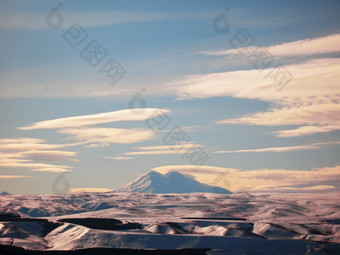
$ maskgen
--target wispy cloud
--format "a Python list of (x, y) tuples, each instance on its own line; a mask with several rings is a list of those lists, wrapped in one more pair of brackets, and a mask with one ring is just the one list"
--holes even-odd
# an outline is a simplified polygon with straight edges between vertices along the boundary
[[(206, 98), (215, 97), (228, 96), (237, 98), (254, 99), (276, 103), (280, 103), (285, 105), (310, 103), (323, 99), (323, 101), (332, 101), (334, 97), (339, 99), (340, 67), (340, 58), (324, 58), (320, 59), (316, 59), (300, 64), (289, 65), (285, 67), (293, 72), (294, 77), (285, 88), (278, 93), (275, 88), (274, 81), (264, 75), (256, 70), (243, 70), (215, 73), (189, 75), (168, 84), (168, 90), (177, 92), (178, 99)], [(271, 73), (272, 69), (268, 69), (267, 73)]]
[(120, 110), (111, 112), (92, 114), (93, 115), (88, 115), (69, 117), (56, 119), (38, 122), (26, 127), (19, 127), (23, 130), (44, 129), (53, 129), (68, 128), (83, 127), (114, 122), (127, 121), (140, 121), (148, 119), (152, 117), (157, 113), (160, 114), (169, 113), (169, 110), (165, 109), (147, 108), (141, 108), (139, 109), (135, 109), (132, 111), (129, 109)]
[[(81, 24), (82, 27), (89, 27), (108, 26), (134, 22), (148, 22), (161, 21), (175, 19), (202, 18), (206, 18), (208, 14), (202, 14), (198, 15), (194, 13), (193, 14), (183, 13), (161, 13), (147, 12), (125, 11), (92, 11), (88, 12), (82, 11), (64, 11), (61, 7), (59, 14), (63, 15), (64, 19), (63, 27), (68, 27), (76, 22)], [(27, 30), (48, 29), (47, 25), (45, 23), (45, 18), (48, 13), (38, 12), (6, 12), (2, 11), (0, 15), (2, 22), (0, 22), (0, 29), (4, 30), (15, 29)], [(52, 9), (55, 6), (51, 6)]]
[(46, 151), (32, 150), (30, 151), (26, 151), (18, 153), (18, 155), (23, 155), (28, 157), (34, 160), (49, 161), (79, 161), (71, 157), (77, 156), (76, 155), (77, 153), (76, 152), (68, 151), (58, 151), (52, 150)]
[(133, 157), (129, 157), (115, 156), (116, 157), (112, 156), (113, 157), (109, 156), (105, 156), (101, 158), (107, 159), (122, 160), (129, 160), (133, 159)]
[(239, 124), (260, 125), (269, 126), (292, 125), (301, 125), (305, 124), (312, 125), (325, 125), (340, 124), (340, 104), (334, 103), (324, 103), (320, 102), (320, 104), (316, 104), (293, 107), (278, 109), (273, 109), (272, 111), (255, 113), (251, 115), (238, 118), (230, 119), (219, 121), (220, 124)]
[(320, 133), (325, 133), (330, 132), (336, 130), (340, 130), (340, 123), (339, 125), (335, 125), (317, 126), (304, 126), (294, 129), (286, 130), (274, 131), (273, 134), (274, 134), (278, 137), (292, 137), (308, 135)]
[(174, 150), (168, 149), (168, 150), (150, 151), (141, 151), (129, 152), (122, 154), (125, 155), (158, 155), (165, 155), (180, 154), (184, 154), (188, 152), (188, 150)]
[[(89, 147), (106, 146), (113, 144), (132, 144), (153, 138), (155, 134), (152, 129), (140, 128), (125, 128), (91, 127), (95, 125), (104, 124), (121, 121), (143, 121), (157, 116), (164, 113), (168, 113), (170, 110), (151, 108), (141, 109), (125, 110), (81, 116), (68, 117), (38, 122), (26, 127), (21, 127), (22, 130), (47, 129), (60, 129), (56, 132), (69, 135), (69, 139), (73, 139), (79, 141), (74, 143), (56, 144), (46, 144), (44, 139), (23, 138), (7, 139), (0, 140), (0, 167), (9, 168), (27, 168), (37, 172), (70, 172), (72, 167), (63, 165), (49, 164), (38, 162), (41, 161), (76, 161), (73, 157), (77, 153), (70, 151), (54, 150), (57, 148), (61, 148), (80, 145), (84, 145)], [(118, 160), (127, 160), (131, 157), (120, 157), (112, 158)]]
[[(151, 13), (130, 12), (118, 11), (105, 11), (81, 12), (63, 11), (61, 8), (59, 14), (63, 15), (64, 19), (64, 26), (68, 27), (75, 22), (79, 23), (84, 27), (106, 26), (126, 23), (133, 22), (147, 22), (159, 20), (164, 18), (163, 14)], [(6, 30), (13, 29), (30, 30), (45, 29), (49, 29), (45, 23), (45, 18), (48, 13), (38, 12), (5, 12), (1, 11), (2, 22), (0, 22), (0, 29)]]
[(299, 106), (287, 107), (279, 109), (274, 109), (267, 112), (261, 112), (250, 115), (237, 118), (223, 120), (218, 122), (220, 124), (241, 124), (252, 125), (271, 126), (294, 125), (306, 125), (304, 126), (289, 130), (283, 130), (272, 132), (279, 137), (289, 137), (307, 135), (318, 133), (322, 133), (340, 129), (340, 104), (334, 102), (330, 103), (324, 102), (319, 102), (316, 104)]
[(121, 154), (124, 155), (128, 156), (137, 155), (165, 155), (180, 154), (184, 154), (188, 153), (192, 148), (204, 147), (202, 145), (190, 142), (185, 142), (187, 143), (183, 143), (176, 145), (174, 145), (170, 147), (166, 145), (162, 146), (153, 146), (139, 147), (135, 147), (134, 149), (139, 151), (128, 152)]
[(48, 164), (40, 163), (35, 163), (34, 161), (28, 160), (25, 162), (11, 162), (7, 163), (2, 162), (0, 163), (0, 167), (7, 168), (28, 168), (33, 170), (31, 171), (51, 172), (70, 172), (71, 167), (67, 166), (59, 165)]
[(54, 144), (46, 144), (46, 140), (40, 139), (35, 139), (23, 137), (22, 138), (4, 139), (0, 139), (0, 151), (8, 152), (13, 151), (24, 150), (22, 151), (41, 150), (46, 150), (70, 147), (81, 145), (81, 143), (76, 143)]
[(221, 151), (217, 151), (213, 153), (219, 154), (238, 153), (245, 153), (252, 152), (256, 153), (269, 152), (287, 152), (292, 151), (305, 150), (318, 149), (319, 147), (320, 146), (311, 145), (308, 145), (304, 146), (299, 146), (281, 147), (264, 148), (258, 149), (249, 149), (237, 150)]
[(69, 190), (73, 193), (89, 192), (107, 192), (112, 191), (112, 189), (102, 188), (72, 188)]
[[(136, 147), (133, 149), (147, 151), (151, 151), (168, 150), (169, 148), (169, 146), (167, 145), (163, 145), (161, 146), (152, 146)], [(202, 145), (193, 143), (191, 142), (183, 142), (183, 143), (176, 145), (172, 145), (171, 148), (173, 148), (175, 150), (186, 148), (191, 148), (195, 147), (195, 148), (199, 147), (203, 147)]]
[(0, 139), (0, 167), (5, 168), (20, 168), (29, 169), (33, 171), (48, 172), (71, 172), (71, 167), (63, 165), (49, 164), (43, 163), (41, 162), (50, 161), (54, 162), (59, 161), (63, 162), (72, 161), (77, 161), (72, 157), (76, 156), (76, 152), (69, 151), (55, 150), (48, 150), (51, 149), (60, 148), (79, 145), (78, 143), (68, 144), (46, 144), (44, 139), (37, 139), (22, 137), (23, 138), (4, 139)]
[(151, 129), (143, 128), (125, 128), (93, 127), (91, 126), (116, 122), (137, 121), (143, 121), (157, 116), (163, 114), (171, 112), (167, 109), (149, 108), (137, 108), (132, 110), (127, 109), (103, 113), (99, 113), (90, 115), (76, 116), (43, 121), (37, 122), (29, 126), (19, 128), (23, 130), (48, 129), (60, 129), (56, 132), (60, 133), (70, 135), (70, 139), (76, 140), (83, 144), (89, 144), (86, 146), (90, 147), (107, 146), (111, 144), (132, 144), (154, 138), (155, 134)]
[[(108, 84), (108, 81), (105, 76), (99, 76), (95, 78), (82, 74), (78, 74), (78, 79), (56, 76), (52, 72), (57, 68), (64, 71), (73, 68), (71, 63), (64, 63), (60, 66), (56, 67), (53, 63), (43, 66), (36, 66), (17, 68), (15, 70), (1, 71), (0, 74), (1, 83), (0, 90), (0, 98), (81, 98), (103, 98), (122, 97), (129, 98), (132, 92), (140, 88), (136, 86), (131, 88), (125, 86), (117, 87), (113, 90)], [(104, 86), (93, 86), (93, 84), (101, 84)], [(120, 82), (127, 85), (123, 78)], [(20, 72), (20, 76), (15, 75)], [(73, 72), (77, 72), (76, 68)], [(66, 85), (68, 89), (65, 90)]]
[(280, 131), (274, 132), (275, 135), (280, 137), (297, 136), (322, 132), (328, 132), (340, 129), (340, 96), (339, 92), (340, 76), (340, 58), (329, 58), (327, 59), (315, 59), (301, 64), (288, 66), (286, 67), (294, 73), (294, 79), (280, 92), (276, 92), (274, 83), (264, 75), (255, 70), (244, 70), (220, 73), (201, 74), (188, 76), (169, 85), (169, 89), (176, 90), (179, 99), (204, 98), (223, 96), (227, 96), (239, 98), (254, 99), (271, 102), (273, 104), (272, 108), (265, 112), (261, 112), (234, 118), (225, 119), (218, 122), (220, 124), (231, 124), (254, 125), (270, 126), (303, 125), (295, 130)]
[(307, 145), (290, 146), (282, 147), (261, 148), (252, 149), (232, 150), (215, 151), (214, 153), (217, 154), (239, 153), (249, 153), (247, 152), (255, 153), (274, 152), (286, 152), (304, 150), (309, 150), (318, 149), (322, 147), (320, 146), (331, 145), (339, 145), (340, 143), (339, 141), (334, 141), (330, 142), (320, 142)]
[(116, 144), (131, 144), (151, 139), (156, 136), (153, 131), (149, 129), (136, 128), (134, 129), (107, 128), (102, 128), (98, 127), (99, 128), (86, 128), (66, 129), (62, 129), (57, 132), (61, 133), (71, 135), (72, 139), (86, 142), (87, 143), (98, 143), (103, 145)]
[(201, 166), (199, 170), (195, 170), (194, 166), (190, 165), (172, 165), (168, 166), (163, 166), (152, 169), (162, 173), (166, 173), (172, 171), (178, 171), (185, 174), (189, 174), (196, 178), (198, 181), (212, 185), (224, 187), (232, 191), (248, 191), (254, 189), (261, 190), (261, 187), (277, 187), (278, 192), (280, 187), (284, 187), (284, 190), (291, 189), (291, 190), (302, 191), (300, 188), (320, 186), (320, 185), (335, 186), (336, 190), (340, 190), (340, 166), (319, 168), (311, 170), (299, 170), (277, 169), (268, 169), (246, 170), (207, 166)]
[(31, 171), (40, 172), (45, 172), (60, 173), (64, 173), (71, 172), (72, 167), (68, 166), (52, 165), (47, 165), (41, 164), (40, 163), (39, 168), (34, 169)]
[[(306, 39), (294, 41), (292, 42), (279, 44), (266, 47), (266, 48), (272, 55), (276, 57), (287, 56), (295, 56), (312, 55), (330, 53), (340, 52), (340, 34), (334, 34), (323, 37)], [(213, 51), (208, 51), (200, 52), (205, 55), (216, 56), (235, 55), (233, 54), (239, 55), (239, 50), (243, 50), (242, 49), (236, 49)], [(255, 45), (248, 48), (248, 52), (254, 52), (256, 49)]]
[(31, 178), (31, 176), (27, 176), (15, 175), (0, 175), (0, 179), (14, 179), (27, 178)]
[(335, 186), (329, 185), (321, 185), (306, 187), (292, 187), (272, 186), (262, 185), (264, 186), (259, 186), (252, 189), (249, 191), (256, 192), (315, 192), (327, 190), (328, 191), (336, 188)]

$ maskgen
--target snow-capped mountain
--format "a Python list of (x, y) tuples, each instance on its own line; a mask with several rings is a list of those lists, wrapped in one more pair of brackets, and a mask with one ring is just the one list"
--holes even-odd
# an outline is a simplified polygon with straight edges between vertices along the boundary
[(205, 184), (199, 182), (193, 179), (178, 172), (173, 171), (163, 175), (163, 174), (153, 171), (151, 171), (146, 174), (126, 185), (121, 188), (116, 190), (118, 192), (131, 192), (152, 193), (156, 194), (169, 193), (195, 193), (199, 192), (206, 193), (231, 194), (231, 192), (223, 188), (219, 187), (212, 186)]

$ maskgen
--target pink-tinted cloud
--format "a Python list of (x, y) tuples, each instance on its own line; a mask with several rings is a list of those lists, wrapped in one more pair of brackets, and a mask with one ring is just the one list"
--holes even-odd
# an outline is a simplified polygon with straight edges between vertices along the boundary
[(309, 105), (290, 108), (274, 109), (272, 111), (256, 113), (248, 116), (244, 116), (239, 118), (229, 119), (224, 120), (218, 122), (221, 124), (239, 124), (258, 125), (269, 126), (292, 125), (305, 125), (303, 124), (312, 125), (325, 125), (336, 124), (340, 123), (340, 104), (332, 103), (334, 104), (329, 104), (321, 103), (323, 104)]
[[(333, 34), (328, 36), (316, 38), (305, 39), (277, 45), (268, 46), (266, 48), (272, 55), (277, 57), (286, 56), (302, 56), (320, 54), (340, 52), (340, 34)], [(240, 49), (235, 49), (216, 51), (208, 51), (202, 52), (203, 54), (213, 56), (238, 55)], [(248, 48), (248, 52), (253, 52), (258, 48), (253, 46), (252, 46)]]
[(261, 148), (251, 149), (231, 150), (216, 151), (213, 153), (218, 154), (238, 153), (250, 153), (248, 152), (255, 153), (275, 152), (277, 153), (282, 152), (286, 152), (304, 150), (320, 149), (322, 146), (331, 145), (339, 145), (340, 143), (339, 141), (334, 141), (332, 142), (320, 142), (307, 145), (290, 146), (282, 147)]
[(83, 188), (72, 188), (69, 190), (73, 193), (89, 192), (107, 192), (112, 191), (112, 189), (104, 188), (90, 188), (87, 187)]
[(118, 156), (105, 156), (101, 158), (107, 159), (122, 160), (129, 160), (134, 159), (132, 157)]
[(34, 169), (31, 171), (40, 172), (45, 172), (60, 173), (64, 173), (71, 172), (71, 167), (56, 166), (52, 165), (50, 166), (45, 166), (47, 167), (40, 166), (40, 168)]
[(340, 58), (323, 58), (311, 60), (300, 64), (289, 65), (285, 67), (292, 72), (293, 78), (286, 87), (279, 92), (275, 89), (275, 82), (266, 75), (274, 69), (268, 69), (265, 73), (261, 73), (256, 70), (241, 70), (226, 72), (189, 75), (168, 84), (168, 90), (177, 92), (178, 99), (203, 98), (227, 96), (239, 98), (251, 99), (255, 99), (272, 102), (277, 104), (290, 105), (313, 103), (321, 101), (326, 102), (339, 101), (340, 65)]
[(246, 116), (238, 117), (240, 118), (227, 119), (217, 122), (223, 124), (238, 124), (253, 125), (270, 126), (293, 125), (307, 125), (298, 128), (287, 130), (282, 130), (274, 132), (275, 135), (279, 137), (286, 137), (299, 136), (332, 131), (340, 129), (340, 104), (336, 103), (324, 103), (320, 102), (319, 104), (315, 104), (299, 106), (294, 107), (294, 106), (276, 109), (266, 112), (261, 112)]
[(77, 153), (76, 152), (68, 151), (64, 151), (46, 150), (42, 151), (38, 150), (33, 150), (29, 151), (26, 151), (18, 153), (18, 155), (23, 155), (29, 158), (34, 160), (47, 161), (79, 161), (71, 157), (77, 156), (76, 155)]
[(283, 130), (273, 132), (274, 135), (278, 137), (292, 137), (308, 135), (320, 133), (325, 133), (330, 132), (336, 130), (340, 130), (340, 124), (339, 125), (335, 125), (315, 126), (303, 126), (295, 129)]
[(115, 144), (131, 144), (151, 139), (156, 136), (153, 131), (149, 129), (136, 128), (134, 129), (107, 128), (96, 127), (90, 128), (77, 128), (71, 129), (73, 128), (62, 129), (57, 132), (61, 133), (71, 135), (72, 139), (73, 139), (88, 143), (99, 143), (104, 145)]
[(285, 187), (285, 191), (289, 188), (297, 190), (304, 187), (311, 187), (323, 185), (332, 186), (336, 186), (335, 190), (340, 190), (340, 186), (333, 185), (336, 183), (340, 184), (340, 166), (319, 168), (311, 170), (299, 170), (277, 169), (267, 169), (245, 170), (208, 166), (201, 166), (197, 171), (194, 165), (171, 165), (169, 166), (163, 166), (152, 169), (164, 173), (172, 171), (176, 171), (193, 176), (197, 180), (203, 183), (223, 187), (232, 191), (249, 191), (255, 189), (260, 190), (260, 187)]
[(128, 156), (137, 155), (167, 155), (180, 154), (184, 154), (188, 153), (188, 150), (173, 150), (169, 149), (167, 150), (149, 151), (141, 151), (127, 152), (122, 155), (130, 155)]
[(15, 179), (26, 178), (30, 178), (31, 176), (14, 175), (0, 175), (0, 179)]
[[(271, 102), (272, 106), (268, 111), (232, 118), (225, 119), (217, 122), (221, 124), (231, 124), (273, 126), (289, 125), (300, 126), (311, 126), (308, 128), (273, 133), (280, 137), (291, 136), (296, 136), (321, 132), (329, 132), (335, 130), (339, 130), (340, 122), (340, 92), (340, 58), (323, 58), (312, 60), (304, 63), (286, 66), (286, 68), (292, 72), (294, 78), (281, 91), (276, 91), (274, 81), (256, 70), (241, 70), (228, 72), (190, 75), (169, 84), (169, 90), (176, 90), (179, 99), (204, 98), (225, 96), (248, 99), (253, 99)], [(265, 72), (270, 73), (273, 69), (269, 69)]]
[(238, 153), (245, 153), (252, 152), (256, 153), (271, 152), (286, 152), (293, 151), (306, 150), (317, 149), (321, 147), (314, 145), (306, 145), (302, 146), (298, 146), (280, 147), (263, 148), (257, 149), (249, 149), (235, 150), (221, 151), (217, 151), (213, 153), (219, 154)]
[(29, 126), (19, 128), (23, 130), (44, 129), (49, 129), (72, 128), (77, 128), (86, 127), (94, 125), (102, 124), (114, 122), (129, 121), (139, 121), (146, 120), (150, 118), (154, 117), (155, 113), (161, 114), (170, 112), (166, 109), (144, 108), (137, 109), (139, 108), (131, 110), (127, 109), (110, 112), (93, 114), (91, 115), (78, 116), (62, 118), (37, 122)]
[(80, 145), (82, 143), (76, 143), (54, 144), (46, 144), (46, 140), (40, 139), (35, 139), (23, 137), (22, 138), (4, 139), (0, 139), (0, 151), (5, 152), (17, 151), (38, 150), (46, 150), (55, 149)]
[(250, 191), (253, 192), (312, 192), (329, 191), (334, 189), (337, 187), (330, 185), (321, 185), (306, 187), (290, 187), (278, 186), (262, 185), (264, 186), (259, 186), (251, 189)]
[(185, 154), (189, 152), (193, 148), (203, 147), (202, 145), (190, 142), (186, 142), (188, 143), (183, 143), (176, 145), (172, 145), (171, 147), (167, 146), (169, 145), (155, 146), (137, 147), (133, 148), (139, 151), (128, 152), (121, 154), (124, 155), (130, 156), (135, 155), (166, 155), (181, 154)]
[(60, 161), (64, 162), (69, 161), (73, 161), (77, 160), (71, 157), (76, 156), (76, 153), (71, 151), (53, 150), (48, 149), (53, 149), (66, 147), (79, 145), (79, 143), (67, 144), (45, 144), (46, 140), (21, 137), (23, 138), (4, 139), (0, 139), (0, 167), (5, 168), (14, 169), (19, 168), (29, 169), (34, 171), (49, 172), (67, 172), (71, 171), (71, 167), (62, 165), (50, 164), (43, 163), (46, 161)]

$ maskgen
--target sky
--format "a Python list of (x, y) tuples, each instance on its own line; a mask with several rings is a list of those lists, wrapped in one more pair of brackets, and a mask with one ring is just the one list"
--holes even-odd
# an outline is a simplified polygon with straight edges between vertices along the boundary
[(221, 1), (161, 1), (8, 1), (0, 0), (0, 192), (5, 191), (15, 194), (47, 194), (86, 191), (107, 191), (123, 186), (151, 170), (162, 172), (179, 171), (207, 184), (223, 187), (233, 192), (329, 192), (340, 191), (340, 51), (340, 1)]

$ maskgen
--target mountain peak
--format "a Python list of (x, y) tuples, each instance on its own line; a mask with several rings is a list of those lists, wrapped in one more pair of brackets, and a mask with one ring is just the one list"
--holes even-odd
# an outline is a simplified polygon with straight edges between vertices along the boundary
[(1, 194), (0, 192), (0, 195), (13, 195), (9, 193), (5, 191), (4, 190)]
[(169, 172), (166, 174), (162, 174), (158, 172), (154, 171), (150, 171), (128, 184), (121, 188), (116, 190), (118, 192), (130, 192), (153, 193), (195, 193), (200, 192), (205, 193), (209, 193), (230, 194), (231, 192), (225, 189), (220, 187), (216, 187), (201, 183), (181, 173), (174, 171)]

